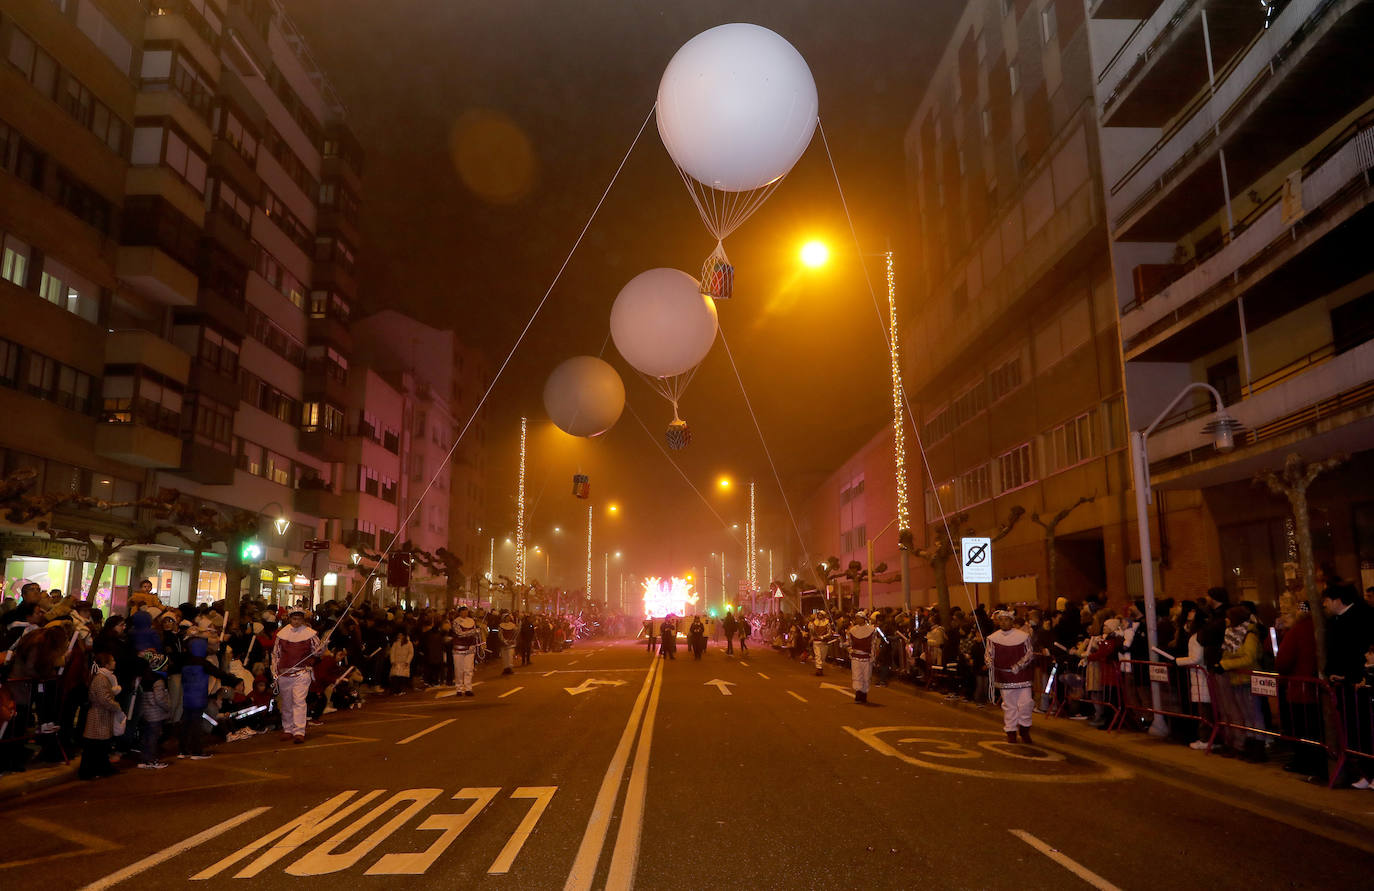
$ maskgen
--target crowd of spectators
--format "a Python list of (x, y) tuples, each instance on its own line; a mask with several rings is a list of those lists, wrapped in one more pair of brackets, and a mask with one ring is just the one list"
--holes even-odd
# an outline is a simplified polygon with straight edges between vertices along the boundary
[[(146, 580), (130, 599), (130, 614), (105, 616), (84, 601), (26, 583), (18, 600), (6, 598), (0, 611), (0, 773), (22, 770), (33, 760), (58, 762), (82, 753), (80, 777), (92, 779), (114, 773), (122, 763), (160, 770), (175, 760), (209, 759), (205, 738), (231, 742), (281, 727), (270, 656), (278, 630), (287, 625), (287, 609), (253, 598), (243, 599), (237, 617), (226, 622), (224, 603), (163, 605)], [(360, 708), (368, 697), (455, 684), (454, 635), (457, 611), (360, 603), (350, 610), (341, 601), (328, 601), (307, 613), (307, 621), (319, 634), (323, 646), (313, 664), (307, 707), (311, 725), (333, 711)], [(474, 609), (471, 614), (483, 642), (480, 656), (494, 656), (511, 645), (526, 665), (537, 652), (557, 652), (599, 629), (599, 617)]]

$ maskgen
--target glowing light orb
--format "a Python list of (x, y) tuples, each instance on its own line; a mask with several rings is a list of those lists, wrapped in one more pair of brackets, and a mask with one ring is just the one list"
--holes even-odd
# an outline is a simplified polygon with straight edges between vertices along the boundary
[(811, 268), (818, 268), (825, 265), (829, 258), (829, 249), (825, 244), (819, 241), (809, 241), (802, 246), (800, 253), (800, 258), (803, 264)]
[(684, 616), (688, 614), (688, 609), (699, 601), (699, 597), (694, 591), (690, 581), (676, 577), (665, 579), (650, 576), (642, 582), (644, 592), (643, 596), (644, 614), (648, 617), (663, 617), (669, 615)]

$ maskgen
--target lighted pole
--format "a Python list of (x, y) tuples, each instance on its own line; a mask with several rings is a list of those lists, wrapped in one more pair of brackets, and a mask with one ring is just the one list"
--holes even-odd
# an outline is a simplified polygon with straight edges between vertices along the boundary
[(592, 505), (589, 503), (587, 507), (587, 550), (586, 573), (586, 582), (585, 591), (589, 601), (592, 596), (592, 582), (593, 550), (592, 552), (593, 539), (592, 535), (593, 529), (593, 512)]
[(756, 535), (755, 483), (751, 478), (750, 485), (750, 517), (747, 536), (748, 558), (747, 564), (748, 572), (748, 583), (752, 612), (754, 595), (758, 587), (757, 568), (758, 570)]
[(603, 597), (608, 612), (610, 603), (609, 598), (609, 552), (603, 552)]
[(517, 495), (517, 520), (515, 550), (516, 560), (514, 580), (517, 586), (523, 586), (525, 582), (525, 489), (527, 433), (527, 418), (521, 417), (521, 425), (519, 459), (519, 471)]
[(897, 516), (903, 607), (908, 613), (911, 609), (910, 554), (911, 536), (905, 459), (903, 397), (896, 302), (893, 254), (890, 250), (885, 253), (887, 294), (889, 311), (889, 327), (888, 331), (893, 412), (893, 438), (897, 504)]

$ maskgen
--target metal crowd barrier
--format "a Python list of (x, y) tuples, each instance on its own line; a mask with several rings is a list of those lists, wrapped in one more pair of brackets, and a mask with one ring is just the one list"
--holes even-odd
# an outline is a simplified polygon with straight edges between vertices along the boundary
[(19, 745), (32, 741), (52, 741), (65, 764), (71, 760), (61, 741), (62, 695), (60, 675), (50, 678), (7, 679), (3, 684), (3, 692), (0, 696), (0, 745)]

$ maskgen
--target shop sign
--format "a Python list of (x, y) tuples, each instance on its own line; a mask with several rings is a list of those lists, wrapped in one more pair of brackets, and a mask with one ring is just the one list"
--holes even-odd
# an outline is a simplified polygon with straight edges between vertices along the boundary
[(12, 553), (29, 557), (88, 562), (94, 559), (93, 550), (90, 544), (31, 538), (12, 538), (5, 541), (5, 549)]

